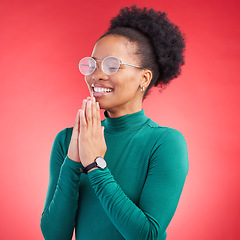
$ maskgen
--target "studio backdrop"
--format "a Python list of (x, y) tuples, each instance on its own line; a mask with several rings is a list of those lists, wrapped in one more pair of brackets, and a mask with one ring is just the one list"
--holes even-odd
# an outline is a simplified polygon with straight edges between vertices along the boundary
[(109, 0), (93, 1), (73, 0), (67, 1), (45, 0), (39, 1), (21, 0), (9, 0), (0, 2), (0, 102), (1, 120), (0, 203), (1, 212), (0, 231), (0, 239), (43, 239), (40, 228), (40, 220), (48, 185), (50, 153), (54, 139), (58, 132), (67, 127), (72, 127), (78, 110), (83, 99), (89, 96), (88, 90), (77, 64), (82, 57), (90, 56), (96, 39), (107, 30), (110, 19), (117, 14), (121, 7), (136, 4), (140, 7), (144, 6), (167, 12), (170, 19), (179, 26), (186, 39), (185, 63), (180, 77), (174, 79), (168, 87), (159, 92), (159, 88), (153, 89), (143, 104), (146, 115), (159, 124), (177, 129), (183, 134), (187, 142), (189, 154), (189, 171), (178, 207), (167, 231), (169, 240), (233, 240), (240, 239), (239, 226), (240, 179), (239, 174), (240, 162), (239, 134), (239, 95), (240, 43), (239, 16), (240, 5), (238, 0), (204, 0), (200, 1), (186, 0), (154, 0), (142, 1), (124, 0), (115, 1)]

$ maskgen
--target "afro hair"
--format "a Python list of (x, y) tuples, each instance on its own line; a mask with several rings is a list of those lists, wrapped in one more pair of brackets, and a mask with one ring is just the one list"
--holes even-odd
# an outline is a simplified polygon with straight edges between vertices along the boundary
[[(110, 34), (122, 35), (132, 41), (136, 42), (139, 46), (139, 50), (142, 51), (143, 65), (145, 68), (149, 67), (153, 72), (153, 78), (148, 88), (149, 89), (153, 86), (163, 85), (169, 83), (174, 78), (178, 77), (181, 72), (181, 67), (184, 63), (184, 58), (183, 54), (185, 49), (185, 41), (183, 36), (178, 27), (167, 18), (167, 14), (164, 12), (157, 11), (153, 9), (139, 8), (135, 4), (134, 6), (121, 8), (119, 14), (115, 17), (111, 19), (110, 26), (106, 33), (101, 38)], [(154, 67), (147, 66), (147, 61), (144, 61), (145, 55), (144, 48), (151, 48), (151, 58), (154, 59), (158, 69), (154, 71)], [(145, 36), (149, 40), (141, 41), (144, 37), (139, 37), (140, 35), (135, 33), (131, 34), (130, 31), (123, 31), (123, 29), (131, 29), (136, 32), (136, 30)], [(150, 56), (146, 58), (149, 61)]]

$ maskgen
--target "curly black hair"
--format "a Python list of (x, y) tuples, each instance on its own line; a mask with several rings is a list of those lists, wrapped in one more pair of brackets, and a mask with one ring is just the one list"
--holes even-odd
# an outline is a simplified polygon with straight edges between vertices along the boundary
[(109, 29), (99, 39), (111, 34), (125, 37), (130, 41), (136, 43), (138, 47), (137, 53), (140, 57), (141, 64), (143, 68), (152, 70), (153, 75), (152, 79), (142, 98), (145, 99), (149, 89), (153, 86), (158, 86), (162, 87), (169, 83), (173, 79), (179, 76), (181, 71), (181, 67), (184, 63), (184, 58), (183, 53), (185, 49), (185, 41), (183, 36), (178, 27), (167, 18), (167, 14), (164, 12), (157, 11), (153, 9), (139, 8), (135, 5), (134, 6), (121, 8), (119, 13), (116, 17), (112, 18)]

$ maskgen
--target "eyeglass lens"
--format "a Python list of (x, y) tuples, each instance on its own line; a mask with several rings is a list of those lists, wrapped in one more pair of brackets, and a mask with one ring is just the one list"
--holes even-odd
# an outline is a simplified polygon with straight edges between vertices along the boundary
[[(111, 75), (117, 72), (120, 66), (120, 62), (118, 58), (110, 56), (109, 56), (102, 60), (102, 69), (105, 74), (110, 75)], [(84, 75), (89, 75), (93, 73), (97, 67), (96, 61), (92, 58), (90, 57), (86, 57), (82, 59), (81, 59), (79, 63), (79, 68), (80, 72)]]
[(96, 68), (96, 62), (93, 58), (87, 57), (85, 57), (81, 59), (79, 63), (79, 68), (80, 72), (84, 75), (89, 75), (93, 73)]

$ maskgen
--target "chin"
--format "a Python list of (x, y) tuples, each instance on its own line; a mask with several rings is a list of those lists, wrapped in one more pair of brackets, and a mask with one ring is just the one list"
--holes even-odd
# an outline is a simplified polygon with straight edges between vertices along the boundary
[(113, 107), (112, 102), (111, 100), (102, 98), (100, 97), (101, 98), (96, 97), (96, 101), (99, 102), (100, 109), (105, 109), (106, 110)]
[(107, 110), (111, 108), (112, 107), (106, 104), (104, 104), (100, 102), (99, 103), (100, 109)]

